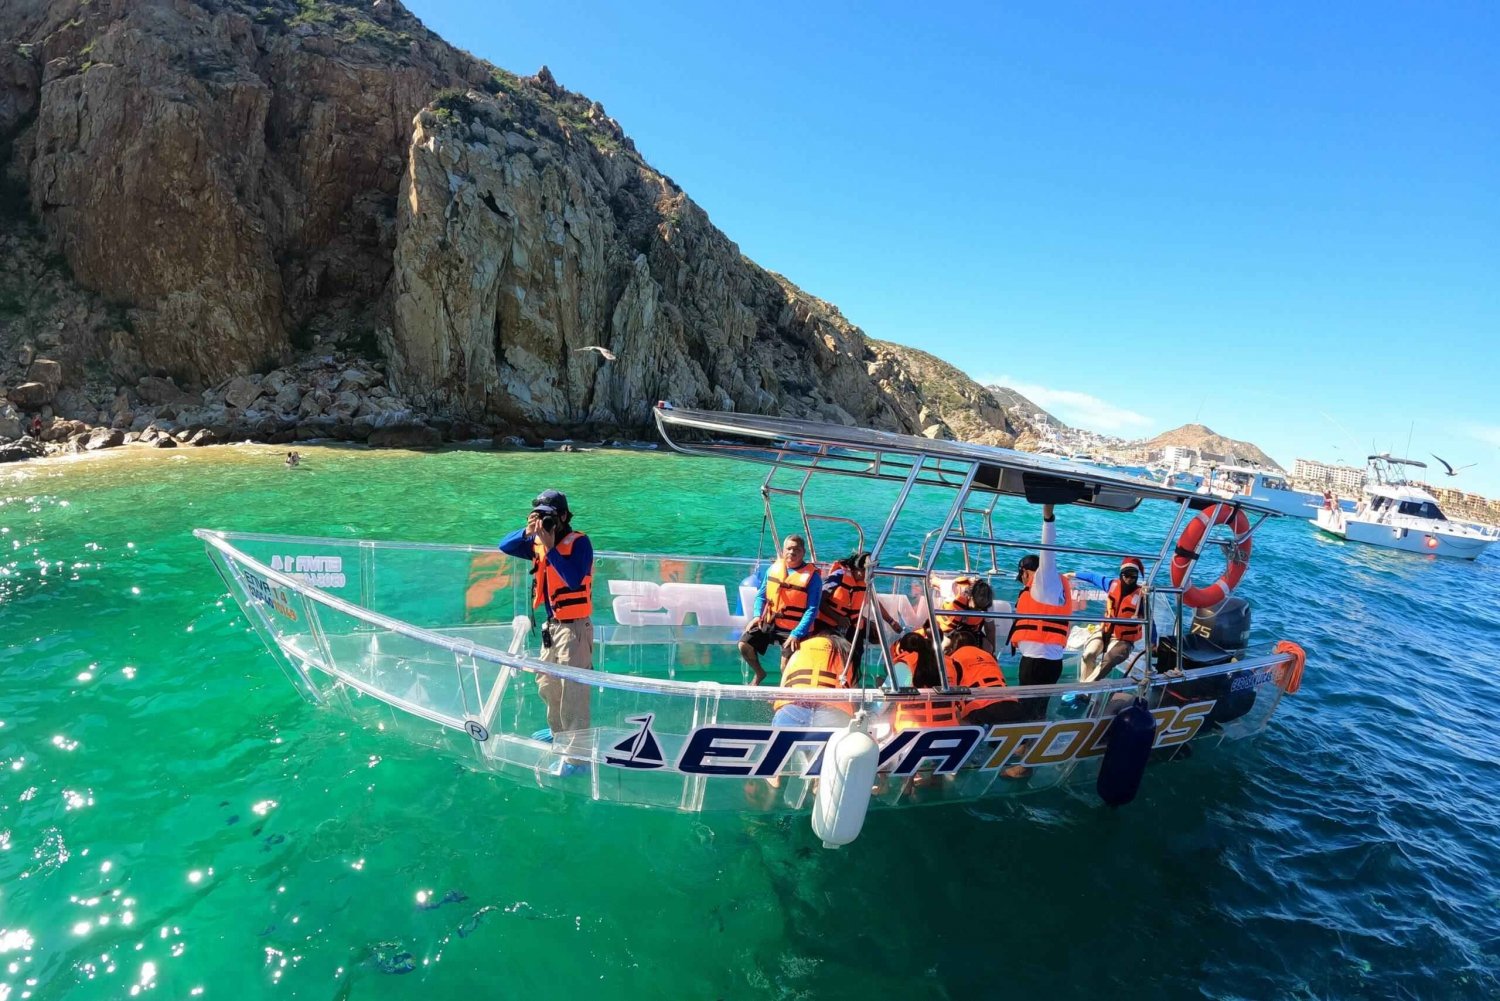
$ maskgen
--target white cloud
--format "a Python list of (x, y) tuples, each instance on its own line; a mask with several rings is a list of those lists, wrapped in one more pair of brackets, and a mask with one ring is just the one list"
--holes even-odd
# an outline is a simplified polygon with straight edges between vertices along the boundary
[(1465, 427), (1466, 433), (1471, 437), (1488, 444), (1500, 447), (1500, 426), (1470, 424)]
[(1045, 387), (1018, 381), (1006, 375), (995, 377), (984, 377), (977, 381), (987, 385), (999, 385), (1016, 391), (1071, 426), (1108, 434), (1127, 437), (1158, 424), (1154, 419), (1083, 392)]

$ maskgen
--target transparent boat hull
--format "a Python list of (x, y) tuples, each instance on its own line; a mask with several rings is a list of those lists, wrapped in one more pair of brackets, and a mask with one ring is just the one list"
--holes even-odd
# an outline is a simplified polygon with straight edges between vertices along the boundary
[[(463, 759), (471, 766), (594, 800), (685, 811), (794, 811), (809, 807), (831, 727), (776, 728), (771, 721), (778, 700), (865, 712), (883, 753), (872, 808), (979, 800), (1095, 781), (1113, 713), (1143, 692), (1130, 678), (1078, 684), (1074, 649), (1059, 685), (1006, 689), (1037, 718), (1015, 723), (900, 730), (891, 725), (897, 705), (912, 700), (963, 701), (967, 694), (887, 690), (878, 649), (867, 645), (862, 688), (825, 692), (749, 686), (736, 646), (754, 595), (754, 560), (599, 553), (595, 564), (595, 671), (565, 668), (543, 662), (529, 608), (530, 566), (487, 547), (431, 545), (197, 531), (229, 589), (298, 692), (311, 701)], [(1156, 763), (1262, 732), (1280, 702), (1292, 661), (1267, 653), (1150, 680), (1143, 693), (1157, 720)], [(549, 742), (533, 736), (547, 725), (536, 678), (549, 674), (589, 688), (591, 727)], [(921, 593), (881, 593), (878, 600), (892, 614), (911, 623), (925, 620)]]

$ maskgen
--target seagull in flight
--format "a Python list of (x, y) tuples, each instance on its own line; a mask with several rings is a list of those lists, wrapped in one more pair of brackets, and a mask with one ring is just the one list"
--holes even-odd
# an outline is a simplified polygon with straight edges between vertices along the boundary
[(1476, 465), (1473, 463), (1458, 467), (1455, 469), (1449, 462), (1431, 453), (1445, 468), (1447, 475), (1452, 476), (1456, 476), (1458, 472)]
[(594, 345), (574, 349), (574, 353), (579, 353), (591, 351), (597, 352), (605, 362), (612, 362), (617, 360), (617, 355), (605, 347)]

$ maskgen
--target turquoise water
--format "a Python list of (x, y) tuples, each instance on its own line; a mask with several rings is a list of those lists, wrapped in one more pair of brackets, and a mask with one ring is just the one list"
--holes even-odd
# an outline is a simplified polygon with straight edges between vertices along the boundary
[[(562, 488), (601, 547), (738, 554), (753, 551), (760, 524), (756, 468), (649, 453), (411, 453), (309, 448), (303, 470), (282, 470), (276, 450), (250, 446), (170, 453), (125, 451), (0, 471), (0, 998), (245, 997), (1093, 998), (1111, 993), (1164, 998), (1492, 998), (1500, 995), (1500, 744), (1493, 718), (1500, 685), (1500, 552), (1468, 565), (1328, 541), (1295, 521), (1265, 525), (1243, 593), (1255, 603), (1257, 636), (1299, 640), (1311, 654), (1306, 683), (1259, 740), (1224, 756), (1152, 769), (1137, 803), (1113, 813), (1083, 793), (1052, 792), (979, 809), (945, 807), (873, 814), (860, 841), (839, 853), (819, 849), (804, 821), (645, 812), (562, 798), (479, 774), (301, 702), (237, 611), (190, 531), (193, 527), (462, 542), (498, 539), (542, 485)], [(1099, 516), (1065, 508), (1059, 524), (1081, 540)]]

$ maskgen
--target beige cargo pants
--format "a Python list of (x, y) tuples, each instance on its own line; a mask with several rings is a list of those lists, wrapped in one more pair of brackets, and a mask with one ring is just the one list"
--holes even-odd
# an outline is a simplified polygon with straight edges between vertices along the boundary
[[(557, 740), (562, 741), (565, 734), (589, 728), (592, 687), (551, 676), (538, 676), (538, 691), (546, 706), (548, 725)], [(593, 625), (590, 618), (566, 621), (552, 621), (545, 628), (550, 628), (551, 646), (543, 648), (540, 659), (548, 663), (593, 670)]]

